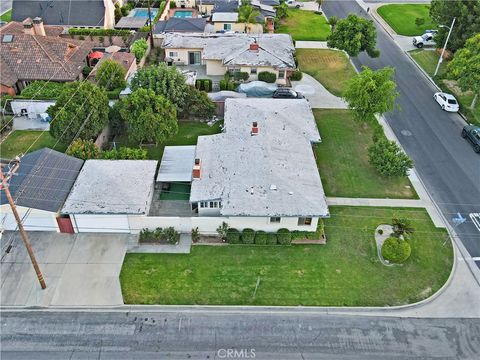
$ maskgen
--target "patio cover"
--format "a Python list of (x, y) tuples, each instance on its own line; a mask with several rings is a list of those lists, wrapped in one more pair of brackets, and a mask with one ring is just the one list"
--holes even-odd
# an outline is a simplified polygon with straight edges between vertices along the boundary
[(192, 171), (195, 158), (196, 146), (166, 146), (163, 155), (159, 171), (157, 177), (157, 182), (191, 182), (192, 176)]

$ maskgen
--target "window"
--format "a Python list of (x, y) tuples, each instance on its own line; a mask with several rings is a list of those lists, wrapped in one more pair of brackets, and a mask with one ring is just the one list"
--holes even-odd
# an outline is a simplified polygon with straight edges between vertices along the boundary
[(200, 208), (205, 208), (205, 202), (200, 202)]
[(301, 226), (308, 226), (312, 224), (312, 218), (310, 217), (299, 217), (298, 220), (298, 225)]
[(278, 78), (280, 79), (284, 79), (285, 77), (285, 70), (279, 70), (278, 74)]
[(169, 56), (172, 57), (178, 57), (178, 52), (171, 52), (173, 51), (169, 52)]
[(279, 217), (270, 217), (270, 223), (279, 223), (281, 222), (281, 218)]
[(256, 67), (252, 67), (250, 70), (250, 74), (257, 74), (257, 68)]
[(223, 29), (226, 31), (230, 31), (232, 28), (232, 24), (227, 24), (227, 23), (223, 25)]

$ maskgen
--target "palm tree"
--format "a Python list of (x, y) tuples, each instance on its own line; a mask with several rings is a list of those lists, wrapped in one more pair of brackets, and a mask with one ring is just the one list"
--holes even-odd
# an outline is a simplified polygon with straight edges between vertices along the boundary
[(256, 18), (260, 15), (259, 11), (253, 8), (249, 1), (243, 1), (241, 6), (238, 9), (239, 16), (238, 19), (238, 23), (245, 23), (245, 27), (244, 32), (246, 33), (249, 28), (249, 24), (254, 24), (258, 23)]
[(392, 225), (394, 233), (398, 236), (404, 235), (405, 236), (413, 234), (415, 230), (411, 224), (410, 220), (403, 218), (393, 218), (392, 221)]
[(322, 3), (323, 5), (323, 0), (315, 0), (315, 1), (318, 5), (318, 11), (320, 11), (321, 7)]
[(328, 18), (328, 22), (331, 27), (331, 31), (333, 32), (338, 21), (338, 18), (336, 16), (332, 16)]

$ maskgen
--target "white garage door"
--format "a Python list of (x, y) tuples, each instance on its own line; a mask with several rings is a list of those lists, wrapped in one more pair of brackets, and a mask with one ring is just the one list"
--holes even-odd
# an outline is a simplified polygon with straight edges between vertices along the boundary
[(74, 215), (74, 221), (73, 225), (76, 232), (101, 232), (124, 233), (129, 233), (130, 231), (127, 215), (85, 215)]
[[(56, 223), (55, 213), (20, 207), (16, 207), (20, 217), (23, 221), (24, 228), (28, 231), (58, 231), (57, 221)], [(14, 216), (10, 209), (6, 207), (1, 207), (1, 219), (0, 228), (7, 230), (17, 230), (17, 224)]]

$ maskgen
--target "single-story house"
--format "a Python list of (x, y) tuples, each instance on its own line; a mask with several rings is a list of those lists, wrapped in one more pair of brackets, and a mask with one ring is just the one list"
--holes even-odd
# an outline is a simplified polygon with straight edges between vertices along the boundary
[(115, 26), (115, 14), (114, 16), (115, 6), (113, 0), (85, 0), (81, 1), (63, 0), (58, 0), (54, 1), (48, 0), (13, 0), (12, 5), (12, 21), (22, 21), (28, 17), (32, 18), (41, 17), (47, 25), (58, 25), (70, 27), (112, 28)]
[(75, 232), (106, 232), (127, 233), (141, 230), (131, 228), (130, 223), (133, 218), (147, 216), (149, 211), (153, 195), (157, 161), (151, 160), (86, 160), (61, 211), (63, 215), (69, 217)]
[(185, 33), (167, 33), (161, 47), (165, 49), (166, 60), (176, 65), (204, 65), (206, 69), (206, 75), (223, 75), (227, 71), (232, 72), (248, 72), (250, 81), (257, 80), (257, 74), (264, 71), (271, 72), (277, 75), (277, 84), (286, 84), (289, 76), (296, 68), (294, 57), (295, 48), (291, 37), (287, 34), (261, 34), (256, 36), (251, 34), (207, 34)]
[(238, 20), (239, 16), (238, 12), (216, 12), (211, 15), (211, 21), (213, 24), (213, 32), (224, 32), (231, 31), (241, 33), (252, 33), (259, 34), (263, 33), (263, 25), (259, 23), (253, 24), (239, 23)]
[(207, 18), (182, 18), (172, 17), (167, 20), (159, 21), (155, 24), (153, 30), (153, 34), (154, 42), (155, 46), (161, 46), (166, 33), (170, 33), (174, 32), (179, 33), (200, 33), (209, 32), (206, 27), (212, 27), (212, 25), (207, 23)]
[(1, 86), (0, 93), (5, 93), (13, 96), (18, 93), (32, 81), (39, 80), (62, 82), (68, 82), (83, 79), (82, 69), (89, 64), (87, 57), (94, 45), (90, 40), (78, 40), (60, 37), (64, 27), (56, 26), (44, 26), (41, 18), (32, 19), (28, 18), (21, 22), (11, 22), (0, 28), (0, 40), (1, 44), (0, 61), (0, 82)]
[[(55, 231), (71, 233), (73, 230), (70, 225), (69, 220), (60, 215), (60, 211), (75, 181), (84, 161), (64, 154), (48, 148), (45, 148), (23, 155), (15, 176), (11, 178), (9, 186), (12, 195), (17, 205), (17, 209), (26, 230), (35, 231)], [(4, 230), (15, 230), (17, 225), (4, 191), (1, 191), (1, 212), (2, 226)]]

